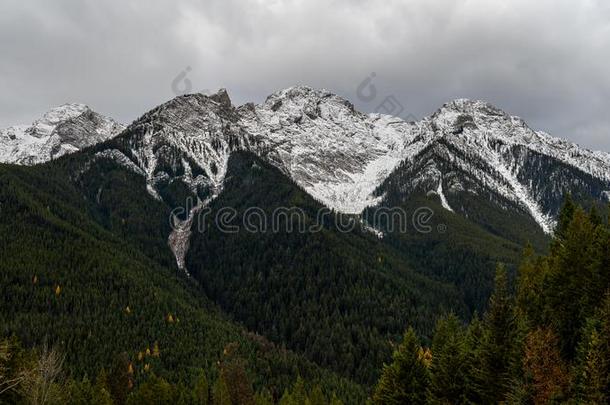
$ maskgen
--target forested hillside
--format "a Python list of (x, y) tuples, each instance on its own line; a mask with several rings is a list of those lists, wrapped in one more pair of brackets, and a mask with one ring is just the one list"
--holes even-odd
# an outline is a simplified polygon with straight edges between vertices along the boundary
[[(279, 347), (233, 323), (210, 301), (195, 283), (177, 275), (176, 269), (162, 266), (164, 251), (154, 254), (154, 246), (143, 251), (138, 249), (139, 237), (129, 240), (122, 237), (121, 230), (130, 226), (130, 218), (137, 224), (144, 221), (133, 217), (137, 214), (146, 218), (146, 210), (156, 209), (149, 204), (138, 205), (136, 201), (126, 202), (132, 209), (122, 220), (114, 215), (93, 214), (80, 190), (65, 179), (69, 178), (60, 166), (49, 166), (30, 169), (6, 166), (0, 167), (0, 277), (2, 288), (0, 307), (2, 336), (17, 339), (25, 348), (36, 347), (39, 353), (45, 345), (55, 348), (64, 357), (63, 375), (78, 381), (87, 376), (90, 382), (106, 372), (111, 387), (117, 385), (111, 393), (115, 403), (123, 403), (128, 393), (151, 375), (188, 387), (204, 372), (213, 383), (234, 362), (245, 374), (244, 378), (257, 392), (266, 389), (277, 398), (302, 375), (309, 388), (318, 383), (327, 397), (335, 393), (346, 402), (361, 401), (365, 395), (362, 388), (327, 371), (300, 356)], [(115, 173), (116, 177), (108, 175), (106, 185), (110, 191), (119, 187), (109, 179), (120, 180), (126, 189), (144, 189), (144, 182), (131, 180), (128, 173)], [(10, 390), (1, 395), (16, 399), (21, 392)], [(110, 221), (106, 227), (99, 225), (103, 218)], [(225, 383), (233, 390), (232, 380)], [(153, 236), (142, 233), (141, 238)], [(4, 371), (0, 378), (8, 378)]]
[(495, 403), (528, 404), (567, 403), (574, 404), (606, 404), (610, 402), (610, 230), (606, 214), (603, 219), (594, 208), (589, 214), (568, 199), (563, 207), (556, 235), (546, 256), (536, 256), (531, 248), (527, 248), (515, 283), (511, 283), (504, 267), (499, 265), (496, 273), (495, 288), (486, 313), (466, 326), (452, 314), (438, 320), (431, 346), (422, 344), (411, 327), (393, 354), (393, 361), (385, 366), (372, 399), (377, 404), (430, 403), (480, 404)]
[[(464, 318), (468, 315), (462, 294), (453, 286), (434, 281), (415, 272), (398, 252), (384, 244), (372, 233), (357, 226), (352, 232), (339, 232), (341, 216), (333, 213), (323, 219), (319, 232), (299, 232), (297, 216), (280, 216), (273, 231), (274, 210), (279, 207), (299, 207), (304, 214), (303, 220), (308, 227), (318, 222), (317, 215), (323, 207), (276, 169), (250, 153), (237, 153), (230, 158), (224, 192), (212, 204), (205, 218), (194, 222), (206, 225), (194, 234), (186, 266), (209, 296), (248, 327), (303, 354), (319, 364), (358, 381), (369, 384), (373, 382), (383, 361), (390, 353), (392, 340), (398, 339), (404, 324), (412, 324), (423, 335), (431, 333), (436, 317), (450, 310)], [(266, 232), (251, 232), (244, 228), (244, 214), (249, 207), (261, 207)], [(234, 233), (224, 232), (212, 222), (217, 212), (228, 207), (237, 211), (229, 225), (237, 227)], [(260, 225), (256, 216), (255, 225)]]
[[(537, 232), (518, 270), (517, 265), (527, 235), (513, 238), (446, 211), (435, 194), (414, 196), (409, 201), (397, 201), (407, 214), (424, 205), (434, 211), (430, 232), (389, 233), (387, 221), (371, 224), (386, 234), (381, 240), (374, 231), (358, 226), (346, 232), (341, 225), (360, 218), (331, 212), (320, 223), (318, 215), (324, 208), (277, 168), (249, 152), (236, 152), (230, 158), (225, 182), (219, 195), (194, 223), (186, 265), (191, 277), (179, 268), (168, 244), (170, 207), (188, 205), (189, 190), (168, 191), (172, 204), (151, 197), (144, 178), (107, 158), (92, 157), (102, 146), (37, 167), (0, 166), (0, 279), (3, 292), (0, 304), (0, 398), (6, 402), (31, 402), (32, 387), (44, 387), (56, 403), (205, 403), (304, 403), (364, 403), (369, 395), (376, 403), (469, 403), (547, 403), (550, 398), (601, 403), (607, 398), (608, 357), (606, 292), (610, 286), (608, 215), (584, 211), (569, 200), (563, 208), (556, 236), (547, 249)], [(259, 207), (265, 218), (254, 233), (243, 226), (246, 209)], [(224, 225), (238, 227), (230, 233), (213, 222), (216, 215), (227, 207), (235, 211)], [(304, 216), (273, 216), (278, 207), (298, 208)], [(499, 261), (495, 290), (490, 302), (493, 269)], [(309, 227), (318, 224), (316, 231), (298, 232), (301, 219)], [(60, 371), (45, 375), (44, 366)], [(397, 346), (406, 327), (403, 343)]]

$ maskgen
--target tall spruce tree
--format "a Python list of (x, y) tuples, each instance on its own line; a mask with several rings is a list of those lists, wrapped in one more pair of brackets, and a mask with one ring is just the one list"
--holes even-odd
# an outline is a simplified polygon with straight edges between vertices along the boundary
[(584, 329), (583, 338), (579, 346), (578, 355), (577, 375), (576, 378), (577, 384), (578, 398), (582, 403), (599, 404), (605, 404), (610, 403), (610, 290), (606, 295), (600, 308), (596, 316), (590, 319)]
[(518, 354), (518, 333), (518, 324), (516, 318), (514, 306), (514, 299), (511, 293), (506, 268), (501, 264), (497, 266), (494, 292), (491, 297), (488, 310), (483, 321), (483, 333), (478, 353), (481, 368), (477, 371), (480, 384), (478, 388), (482, 399), (486, 403), (499, 403), (506, 399)]
[(571, 194), (568, 193), (565, 197), (564, 201), (559, 214), (559, 218), (557, 226), (555, 233), (556, 238), (559, 240), (564, 238), (568, 227), (572, 220), (573, 214), (577, 207), (572, 198)]
[(453, 314), (438, 320), (432, 343), (432, 353), (430, 389), (430, 403), (435, 404), (464, 404), (469, 402), (467, 392), (467, 375), (469, 366), (467, 356), (464, 328), (459, 319)]
[(374, 404), (381, 405), (422, 404), (426, 402), (428, 386), (430, 377), (428, 368), (422, 354), (422, 349), (417, 337), (413, 329), (409, 328), (404, 337), (403, 341), (394, 352), (392, 364), (384, 365), (382, 375), (374, 392), (373, 399)]
[(221, 372), (214, 386), (213, 393), (213, 405), (231, 405), (232, 403), (228, 383), (226, 380), (224, 373)]
[(193, 397), (193, 401), (195, 405), (209, 405), (209, 386), (207, 378), (205, 372), (201, 371), (195, 382), (192, 395)]
[(595, 307), (600, 301), (603, 296), (593, 296), (593, 290), (597, 290), (591, 281), (595, 277), (597, 257), (600, 253), (596, 246), (596, 229), (592, 224), (584, 211), (579, 207), (573, 211), (572, 219), (565, 229), (563, 237), (559, 246), (550, 253), (550, 269), (544, 282), (545, 308), (545, 320), (547, 324), (552, 325), (559, 335), (562, 346), (562, 352), (569, 358), (573, 358), (575, 351), (585, 319), (592, 314)]

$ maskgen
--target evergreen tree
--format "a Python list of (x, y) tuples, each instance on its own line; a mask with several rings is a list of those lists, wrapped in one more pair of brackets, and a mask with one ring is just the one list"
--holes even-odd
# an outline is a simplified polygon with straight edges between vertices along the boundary
[(273, 397), (269, 391), (265, 389), (255, 394), (255, 404), (258, 405), (274, 405)]
[(292, 398), (295, 404), (300, 405), (308, 405), (308, 397), (307, 393), (303, 379), (299, 376), (296, 381), (292, 389)]
[(130, 395), (127, 401), (127, 405), (138, 405), (142, 404), (161, 405), (173, 404), (177, 398), (175, 394), (174, 389), (167, 381), (152, 374), (144, 383), (139, 386), (137, 390)]
[(589, 219), (591, 223), (595, 226), (600, 226), (604, 223), (603, 222), (602, 218), (595, 204), (593, 204), (589, 212)]
[(577, 207), (572, 198), (571, 194), (567, 193), (565, 197), (564, 202), (560, 210), (558, 222), (557, 227), (555, 233), (556, 238), (560, 240), (564, 238), (568, 227), (572, 221), (573, 215)]
[(600, 308), (596, 317), (590, 319), (586, 325), (583, 340), (579, 346), (579, 355), (577, 371), (577, 387), (579, 399), (584, 403), (599, 404), (605, 404), (610, 403), (610, 292), (608, 292)]
[(73, 405), (113, 405), (112, 399), (108, 391), (99, 385), (93, 384), (86, 376), (82, 381), (78, 382), (74, 380), (69, 381), (66, 385), (66, 389), (65, 393), (66, 403)]
[(481, 395), (485, 382), (484, 375), (480, 372), (483, 368), (483, 359), (480, 354), (484, 335), (483, 323), (476, 312), (468, 327), (464, 338), (465, 350), (465, 385), (464, 390), (468, 403), (477, 404), (484, 403)]
[(432, 343), (432, 355), (430, 389), (430, 402), (436, 404), (452, 403), (457, 404), (468, 403), (466, 388), (468, 367), (465, 338), (463, 327), (459, 319), (453, 314), (438, 320)]
[(335, 393), (333, 393), (330, 400), (329, 405), (343, 405), (343, 402), (339, 399), (337, 397)]
[(296, 405), (296, 402), (288, 389), (286, 389), (279, 402), (279, 405)]
[(113, 367), (107, 378), (108, 389), (111, 395), (113, 400), (116, 405), (121, 405), (125, 404), (130, 391), (133, 385), (132, 378), (129, 372), (130, 363), (128, 358), (127, 353), (123, 353), (116, 357)]
[(213, 393), (213, 405), (232, 405), (232, 403), (229, 388), (224, 373), (221, 372), (219, 377), (216, 382), (214, 386)]
[(549, 271), (544, 281), (545, 317), (545, 323), (552, 325), (559, 336), (562, 344), (562, 352), (569, 358), (573, 358), (578, 340), (585, 320), (599, 303), (606, 287), (601, 290), (591, 282), (597, 272), (597, 264), (601, 251), (596, 248), (596, 239), (598, 234), (595, 227), (590, 222), (587, 214), (580, 208), (573, 209), (572, 220), (567, 226), (560, 244), (551, 253)]
[(548, 261), (544, 258), (536, 258), (535, 253), (531, 245), (527, 245), (523, 253), (522, 261), (518, 269), (518, 277), (516, 299), (517, 315), (527, 324), (532, 324), (537, 325), (542, 323), (544, 304), (544, 290), (543, 282), (544, 278), (548, 273)]
[(483, 334), (478, 354), (481, 361), (481, 369), (479, 370), (480, 394), (485, 403), (497, 403), (503, 401), (508, 393), (509, 385), (517, 357), (518, 342), (516, 341), (518, 324), (516, 320), (513, 299), (509, 286), (507, 272), (503, 265), (497, 265), (494, 293), (490, 299), (489, 307), (483, 322)]
[(426, 395), (429, 383), (429, 371), (422, 357), (421, 347), (413, 329), (409, 328), (405, 334), (403, 341), (394, 353), (392, 363), (384, 366), (382, 374), (373, 396), (373, 403), (382, 405), (414, 404), (425, 403), (426, 399)]
[(193, 390), (193, 400), (195, 405), (209, 405), (209, 387), (207, 378), (205, 372), (201, 371), (195, 382)]
[(328, 402), (322, 391), (321, 387), (319, 385), (315, 385), (310, 392), (309, 397), (309, 401), (310, 405), (326, 405), (329, 403)]

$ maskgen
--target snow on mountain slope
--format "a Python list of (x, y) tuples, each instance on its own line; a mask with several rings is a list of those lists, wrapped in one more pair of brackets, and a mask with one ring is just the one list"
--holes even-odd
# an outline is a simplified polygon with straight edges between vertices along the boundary
[(124, 129), (122, 125), (93, 111), (84, 104), (64, 104), (49, 111), (31, 125), (19, 125), (0, 130), (0, 163), (7, 163), (27, 165), (43, 163), (61, 156), (104, 141), (116, 135)]
[[(360, 213), (365, 207), (379, 204), (384, 198), (382, 185), (397, 171), (403, 171), (400, 188), (405, 197), (415, 190), (437, 192), (445, 208), (460, 214), (460, 207), (452, 203), (452, 198), (463, 191), (473, 195), (490, 192), (498, 196), (496, 202), (504, 207), (507, 201), (531, 215), (546, 232), (550, 232), (563, 194), (575, 188), (595, 198), (607, 199), (610, 194), (610, 154), (590, 151), (571, 143), (531, 129), (520, 118), (509, 115), (486, 102), (460, 99), (447, 103), (432, 115), (412, 124), (391, 116), (357, 112), (350, 102), (328, 91), (296, 86), (273, 93), (260, 105), (249, 103), (235, 109), (224, 89), (213, 95), (194, 94), (178, 97), (150, 111), (130, 125), (121, 137), (124, 146), (98, 153), (145, 175), (150, 195), (163, 200), (183, 185), (198, 196), (199, 202), (209, 201), (222, 190), (229, 155), (236, 150), (253, 151), (281, 169), (315, 198), (327, 206), (346, 213)], [(0, 131), (0, 161), (24, 164), (40, 163), (107, 139), (123, 129), (120, 125), (93, 112), (84, 105), (68, 104), (52, 110), (30, 127), (19, 126)]]
[[(235, 109), (224, 88), (214, 95), (192, 94), (177, 97), (144, 114), (111, 142), (106, 150), (97, 151), (95, 158), (109, 159), (146, 178), (148, 193), (173, 208), (181, 206), (189, 198), (195, 198), (179, 218), (175, 218), (175, 228), (167, 240), (180, 268), (186, 271), (185, 257), (189, 247), (192, 221), (196, 214), (219, 195), (223, 189), (229, 157), (236, 150), (252, 151), (276, 166), (323, 204), (344, 213), (359, 213), (368, 206), (380, 204), (385, 198), (382, 185), (392, 179), (400, 179), (398, 188), (405, 198), (415, 190), (437, 193), (444, 208), (456, 214), (467, 215), (459, 204), (454, 204), (456, 194), (465, 192), (486, 199), (492, 195), (499, 196), (493, 200), (503, 209), (511, 205), (535, 220), (546, 233), (553, 227), (553, 209), (575, 174), (579, 183), (592, 185), (587, 190), (601, 195), (599, 188), (610, 191), (610, 159), (602, 152), (591, 152), (531, 130), (522, 121), (480, 101), (458, 100), (446, 104), (434, 114), (416, 123), (409, 123), (392, 116), (357, 112), (349, 101), (327, 91), (300, 86), (279, 91), (271, 95), (260, 105), (249, 103)], [(563, 185), (547, 189), (548, 177), (557, 173)], [(555, 167), (557, 161), (579, 173)]]
[[(156, 199), (163, 200), (173, 208), (186, 203), (190, 205), (182, 218), (173, 218), (174, 230), (170, 236), (168, 242), (176, 257), (178, 267), (186, 271), (184, 262), (189, 243), (193, 218), (203, 208), (217, 197), (223, 188), (229, 158), (232, 152), (238, 150), (256, 150), (254, 137), (244, 132), (238, 121), (238, 116), (225, 90), (221, 90), (210, 97), (200, 94), (192, 94), (178, 97), (163, 104), (145, 114), (133, 123), (109, 145), (112, 153), (97, 152), (96, 158), (106, 157), (131, 170), (143, 173), (146, 179), (148, 192)], [(184, 201), (189, 197), (196, 197), (195, 201)]]
[[(461, 173), (467, 173), (479, 183), (520, 206), (533, 217), (546, 233), (552, 232), (555, 203), (537, 201), (545, 191), (534, 186), (536, 174), (524, 166), (536, 155), (547, 156), (604, 182), (610, 183), (610, 154), (590, 151), (573, 144), (530, 129), (520, 118), (509, 115), (485, 102), (460, 99), (446, 104), (432, 115), (416, 123), (409, 123), (395, 117), (373, 114), (366, 115), (356, 111), (349, 102), (327, 91), (302, 86), (285, 89), (273, 94), (261, 105), (248, 104), (239, 108), (240, 122), (247, 132), (257, 136), (263, 140), (267, 158), (281, 168), (309, 193), (327, 206), (346, 213), (360, 213), (365, 207), (378, 204), (384, 196), (374, 192), (399, 165), (420, 164), (421, 153), (435, 146)], [(439, 187), (444, 208), (451, 209), (442, 191), (443, 171), (432, 158), (408, 180), (414, 185), (429, 181)], [(451, 171), (448, 176), (453, 177), (452, 186), (447, 192), (464, 189), (465, 185)], [(562, 198), (564, 190), (557, 188), (557, 198)]]
[(248, 104), (239, 108), (241, 123), (247, 132), (259, 137), (265, 145), (266, 158), (290, 175), (300, 186), (325, 205), (345, 213), (359, 213), (367, 206), (376, 204), (380, 198), (371, 195), (375, 189), (405, 157), (409, 138), (408, 124), (397, 118), (377, 114), (366, 115), (355, 110), (351, 103), (325, 90), (317, 90), (301, 86), (285, 89), (273, 94), (261, 105)]
[(610, 181), (610, 154), (603, 152), (594, 152), (560, 138), (555, 138), (544, 132), (531, 130), (521, 118), (509, 115), (497, 108), (485, 102), (465, 99), (459, 99), (446, 104), (430, 117), (429, 121), (434, 123), (443, 134), (469, 129), (479, 138), (486, 137), (510, 146), (519, 145), (556, 159), (572, 166), (595, 177)]
[[(459, 99), (444, 105), (432, 115), (407, 128), (411, 132), (404, 136), (411, 140), (407, 146), (406, 160), (401, 165), (402, 174), (392, 181), (401, 181), (401, 194), (406, 195), (418, 189), (422, 191), (433, 190), (444, 181), (449, 186), (446, 192), (450, 195), (465, 191), (471, 194), (496, 194), (503, 200), (510, 201), (529, 213), (545, 232), (550, 233), (554, 225), (554, 219), (565, 193), (577, 189), (594, 198), (604, 199), (603, 190), (610, 186), (610, 154), (590, 151), (573, 144), (530, 129), (520, 118), (509, 115), (485, 102)], [(447, 201), (446, 195), (441, 195), (443, 207)]]

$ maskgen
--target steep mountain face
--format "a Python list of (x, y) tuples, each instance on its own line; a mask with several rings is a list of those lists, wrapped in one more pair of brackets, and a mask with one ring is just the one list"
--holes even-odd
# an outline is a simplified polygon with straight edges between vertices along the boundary
[(569, 192), (582, 198), (602, 200), (607, 199), (607, 191), (610, 185), (610, 154), (590, 151), (568, 142), (531, 129), (518, 117), (510, 116), (487, 103), (462, 99), (446, 104), (434, 114), (411, 127), (412, 140), (409, 145), (411, 152), (396, 171), (376, 190), (376, 195), (384, 195), (390, 191), (404, 199), (416, 191), (436, 193), (446, 209), (459, 212), (467, 216), (473, 214), (464, 207), (464, 200), (476, 198), (492, 201), (502, 209), (516, 211), (531, 216), (546, 233), (551, 233), (563, 196)]
[(211, 97), (198, 94), (178, 97), (150, 111), (130, 125), (116, 142), (109, 144), (106, 153), (145, 175), (149, 191), (156, 199), (170, 198), (171, 191), (179, 186), (202, 199), (218, 194), (222, 187), (226, 172), (226, 167), (230, 154), (236, 150), (251, 147), (248, 134), (244, 133), (238, 122), (238, 117), (225, 91), (223, 91)]
[[(224, 89), (211, 96), (195, 94), (178, 97), (148, 112), (129, 126), (121, 136), (99, 149), (95, 158), (108, 158), (145, 177), (149, 194), (173, 207), (184, 206), (187, 198), (192, 197), (188, 211), (177, 218), (180, 222), (170, 241), (182, 268), (193, 216), (222, 192), (229, 157), (237, 150), (251, 151), (277, 167), (322, 204), (343, 213), (359, 214), (367, 207), (401, 203), (416, 195), (436, 195), (443, 209), (461, 215), (489, 228), (494, 219), (480, 213), (480, 204), (471, 204), (473, 200), (533, 221), (545, 233), (551, 233), (563, 196), (569, 191), (578, 199), (608, 200), (610, 196), (610, 154), (590, 151), (531, 129), (521, 120), (483, 102), (460, 99), (446, 104), (428, 118), (411, 123), (386, 115), (360, 113), (346, 100), (327, 91), (301, 86), (278, 91), (260, 105), (248, 104), (235, 108)], [(122, 127), (81, 105), (66, 105), (53, 110), (28, 129), (16, 127), (3, 131), (0, 136), (4, 161), (28, 164), (44, 161), (112, 137)], [(500, 235), (501, 227), (491, 226)]]
[(367, 206), (376, 204), (380, 200), (372, 194), (375, 189), (408, 154), (408, 145), (411, 140), (410, 125), (397, 118), (379, 115), (366, 115), (355, 110), (351, 103), (325, 90), (316, 90), (306, 87), (293, 87), (273, 94), (261, 105), (248, 104), (239, 108), (240, 120), (246, 131), (259, 137), (265, 145), (265, 157), (289, 175), (310, 194), (325, 205), (345, 213), (359, 213)]
[[(403, 256), (370, 233), (359, 228), (349, 231), (340, 231), (336, 223), (345, 223), (345, 218), (331, 216), (320, 222), (315, 216), (323, 207), (277, 168), (249, 152), (235, 152), (230, 158), (223, 192), (209, 205), (209, 211), (198, 216), (186, 262), (194, 280), (199, 281), (208, 296), (250, 329), (307, 356), (318, 364), (367, 384), (374, 380), (380, 366), (391, 353), (388, 341), (396, 339), (408, 323), (427, 336), (434, 327), (432, 320), (449, 309), (465, 319), (469, 314), (460, 291), (453, 285), (432, 280), (420, 274), (406, 263)], [(231, 207), (235, 214), (228, 224), (235, 229), (231, 232), (209, 224), (226, 207)], [(258, 207), (263, 216), (250, 219), (249, 223), (267, 231), (253, 232), (243, 228), (250, 207)], [(303, 215), (273, 216), (281, 207), (297, 207)], [(319, 224), (318, 232), (296, 231), (306, 224)]]
[(174, 229), (168, 239), (179, 268), (186, 270), (184, 262), (190, 239), (192, 221), (196, 213), (218, 196), (223, 188), (229, 156), (236, 150), (258, 149), (256, 138), (245, 132), (239, 121), (239, 117), (226, 92), (222, 90), (210, 97), (199, 94), (178, 97), (152, 110), (130, 125), (121, 136), (106, 145), (96, 154), (96, 158), (108, 158), (145, 177), (149, 194), (173, 208), (188, 207), (188, 211), (176, 218)]
[[(156, 197), (172, 199), (170, 190), (180, 187), (195, 194), (202, 200), (217, 195), (223, 184), (228, 158), (234, 150), (251, 150), (277, 166), (316, 199), (329, 207), (345, 213), (360, 213), (365, 207), (379, 204), (391, 189), (395, 198), (406, 199), (412, 192), (437, 193), (445, 209), (469, 215), (460, 201), (475, 196), (493, 201), (498, 206), (530, 216), (545, 232), (550, 233), (562, 199), (566, 192), (585, 198), (608, 200), (610, 196), (610, 154), (590, 151), (568, 142), (531, 129), (520, 118), (511, 116), (485, 102), (460, 99), (446, 104), (433, 114), (414, 124), (386, 115), (360, 113), (346, 100), (327, 91), (301, 86), (279, 91), (271, 95), (261, 105), (249, 104), (234, 109), (225, 90), (210, 97), (199, 94), (178, 97), (154, 109), (130, 125), (121, 148), (104, 152), (127, 164), (133, 163), (146, 176), (150, 193)], [(27, 164), (39, 163), (110, 138), (121, 130), (121, 126), (81, 105), (71, 104), (52, 110), (30, 127), (13, 127), (0, 132), (0, 155), (4, 162)]]
[[(417, 195), (436, 195), (445, 210), (459, 214), (504, 237), (505, 227), (493, 225), (493, 215), (481, 215), (480, 204), (472, 204), (473, 199), (491, 206), (490, 211), (500, 210), (530, 219), (547, 234), (551, 232), (563, 197), (567, 191), (581, 199), (608, 199), (610, 192), (610, 154), (590, 151), (531, 129), (521, 120), (481, 101), (457, 100), (446, 104), (431, 116), (411, 123), (386, 115), (360, 113), (347, 101), (327, 91), (301, 86), (278, 91), (260, 105), (248, 104), (235, 108), (224, 89), (211, 96), (194, 94), (178, 97), (150, 111), (134, 122), (117, 138), (98, 149), (96, 158), (108, 158), (145, 177), (149, 194), (173, 208), (189, 204), (188, 211), (180, 216), (169, 242), (182, 269), (189, 241), (192, 217), (222, 192), (229, 157), (237, 150), (251, 151), (277, 167), (322, 204), (343, 213), (360, 213), (367, 207), (402, 203)], [(6, 160), (23, 163), (36, 163), (111, 137), (121, 127), (81, 106), (70, 105), (54, 110), (27, 130), (1, 132), (5, 145), (18, 144), (19, 153), (4, 153)]]
[(124, 126), (107, 117), (98, 114), (85, 105), (81, 104), (66, 104), (50, 110), (31, 125), (19, 125), (0, 130), (0, 163), (8, 163), (24, 165), (32, 165), (42, 163), (96, 144), (104, 141), (118, 134), (123, 130)]

